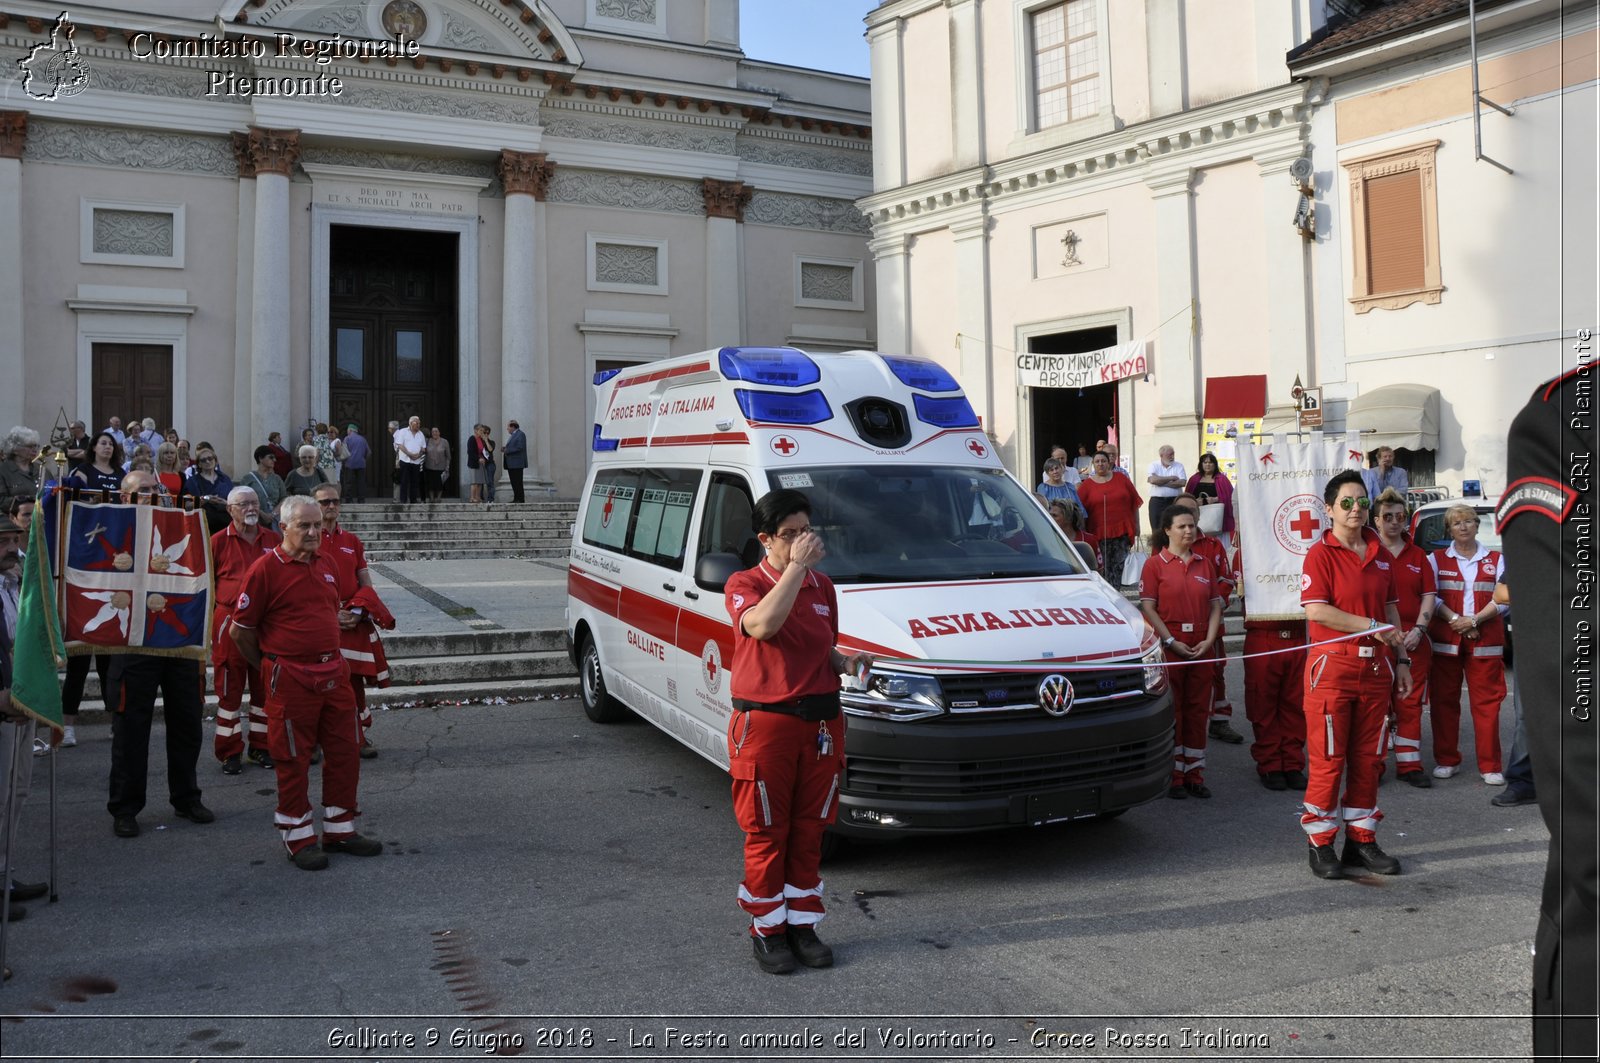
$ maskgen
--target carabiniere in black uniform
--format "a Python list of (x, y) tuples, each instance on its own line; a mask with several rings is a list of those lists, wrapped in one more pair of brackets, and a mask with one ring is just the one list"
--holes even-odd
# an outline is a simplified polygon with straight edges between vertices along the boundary
[(1509, 566), (1517, 575), (1511, 590), (1517, 640), (1517, 672), (1540, 808), (1551, 838), (1535, 945), (1533, 972), (1533, 1050), (1539, 1057), (1595, 1058), (1597, 1021), (1596, 941), (1597, 935), (1597, 728), (1600, 724), (1595, 683), (1600, 644), (1597, 640), (1596, 588), (1595, 391), (1600, 376), (1590, 361), (1539, 388), (1513, 422), (1508, 441), (1508, 486), (1496, 513)]

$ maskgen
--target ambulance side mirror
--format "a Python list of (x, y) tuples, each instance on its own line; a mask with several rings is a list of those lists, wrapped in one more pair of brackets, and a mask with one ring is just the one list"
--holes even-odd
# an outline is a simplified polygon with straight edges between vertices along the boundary
[(695, 574), (696, 585), (705, 590), (723, 592), (727, 581), (735, 574), (745, 567), (737, 555), (723, 552), (702, 554), (696, 565)]
[(1089, 572), (1096, 572), (1098, 568), (1093, 548), (1086, 543), (1074, 541), (1073, 546)]

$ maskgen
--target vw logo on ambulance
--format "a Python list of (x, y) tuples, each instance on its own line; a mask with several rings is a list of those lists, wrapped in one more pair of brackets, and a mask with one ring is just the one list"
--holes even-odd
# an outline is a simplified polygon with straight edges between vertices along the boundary
[(1046, 713), (1055, 717), (1065, 717), (1071, 708), (1074, 698), (1074, 689), (1067, 677), (1058, 673), (1046, 676), (1039, 684), (1038, 689), (1039, 703)]

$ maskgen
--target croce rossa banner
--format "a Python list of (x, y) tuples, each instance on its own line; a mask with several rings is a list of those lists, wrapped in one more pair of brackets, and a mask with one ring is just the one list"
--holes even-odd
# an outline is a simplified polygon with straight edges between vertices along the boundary
[(1307, 552), (1328, 527), (1322, 493), (1328, 479), (1346, 469), (1360, 469), (1362, 458), (1358, 436), (1310, 434), (1309, 439), (1292, 441), (1282, 434), (1258, 442), (1238, 441), (1238, 471), (1234, 492), (1235, 518), (1244, 555), (1241, 585), (1247, 616), (1253, 620), (1302, 619), (1305, 613), (1300, 603), (1302, 565)]

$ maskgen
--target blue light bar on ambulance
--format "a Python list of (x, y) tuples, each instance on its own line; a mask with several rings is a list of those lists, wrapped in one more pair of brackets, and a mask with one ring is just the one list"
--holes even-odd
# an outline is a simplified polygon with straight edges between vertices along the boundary
[(744, 416), (748, 421), (793, 424), (814, 424), (831, 419), (833, 415), (831, 408), (820, 390), (815, 389), (798, 394), (734, 389), (734, 396)]
[(891, 371), (905, 385), (922, 390), (934, 392), (948, 392), (960, 390), (960, 385), (945, 368), (934, 362), (924, 359), (892, 355), (880, 355)]
[(978, 418), (966, 397), (960, 396), (937, 398), (915, 394), (913, 400), (918, 419), (922, 422), (946, 429), (961, 428), (978, 428), (980, 424)]
[(594, 425), (592, 449), (595, 452), (605, 452), (618, 450), (618, 439), (605, 439), (601, 437), (602, 426), (597, 423)]
[(621, 372), (622, 368), (614, 368), (598, 371), (594, 374), (593, 385), (598, 386), (604, 383)]
[(772, 386), (798, 387), (817, 383), (820, 379), (820, 370), (814, 361), (803, 352), (793, 348), (727, 347), (719, 351), (719, 366), (724, 378)]

